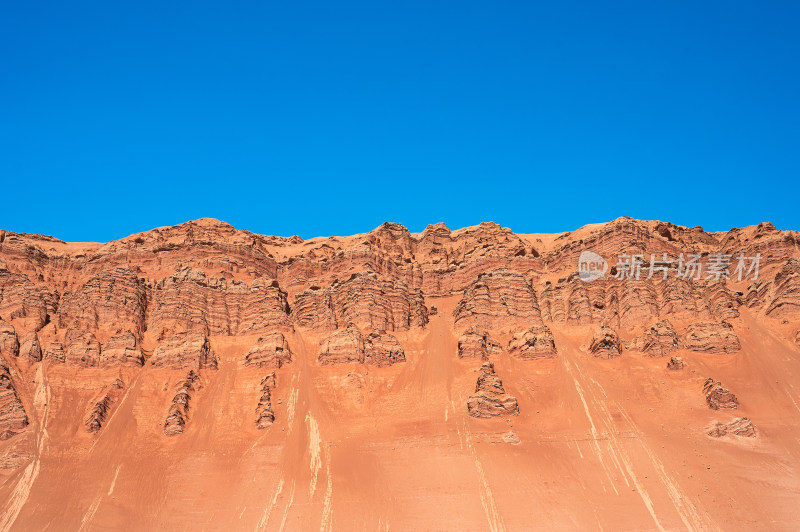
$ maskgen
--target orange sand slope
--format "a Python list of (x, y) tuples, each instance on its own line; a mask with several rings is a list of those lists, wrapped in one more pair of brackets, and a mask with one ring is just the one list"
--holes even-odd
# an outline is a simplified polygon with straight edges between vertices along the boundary
[[(308, 239), (262, 236), (208, 219), (148, 231), (106, 244), (63, 242), (51, 237), (0, 231), (0, 530), (503, 530), (560, 529), (645, 530), (798, 530), (800, 518), (800, 234), (766, 224), (714, 234), (664, 223), (623, 218), (562, 234), (519, 235), (491, 223), (454, 231), (438, 223), (415, 235), (399, 224), (385, 224), (364, 235)], [(730, 256), (729, 279), (679, 276), (679, 255)], [(585, 282), (578, 273), (581, 252), (597, 252), (611, 267), (602, 278)], [(621, 278), (620, 254), (642, 254), (641, 277)], [(760, 258), (758, 279), (734, 274), (738, 255)], [(651, 256), (674, 262), (647, 280)]]

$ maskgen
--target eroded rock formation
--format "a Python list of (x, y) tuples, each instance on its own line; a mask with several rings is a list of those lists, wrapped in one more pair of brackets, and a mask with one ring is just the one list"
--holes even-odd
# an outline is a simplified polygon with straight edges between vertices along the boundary
[(615, 358), (620, 356), (622, 351), (621, 343), (617, 334), (612, 328), (603, 325), (594, 335), (589, 346), (589, 351), (593, 356), (601, 358)]
[(322, 340), (318, 357), (319, 364), (364, 363), (380, 367), (386, 367), (405, 360), (405, 354), (403, 349), (396, 337), (385, 332), (374, 331), (364, 336), (354, 324), (346, 328), (335, 332)]
[(112, 366), (123, 365), (142, 366), (144, 363), (144, 356), (138, 344), (135, 334), (130, 331), (124, 331), (113, 336), (102, 346), (100, 356), (100, 366)]
[(33, 330), (37, 331), (50, 322), (55, 313), (58, 297), (45, 287), (32, 282), (26, 274), (10, 272), (6, 267), (0, 266), (0, 315), (6, 321), (22, 325), (17, 330)]
[(789, 257), (782, 265), (780, 269), (772, 279), (762, 277), (749, 285), (744, 301), (747, 306), (762, 311), (771, 318), (780, 319), (796, 318), (800, 311), (800, 257)]
[(335, 332), (321, 341), (318, 359), (319, 363), (325, 365), (329, 364), (348, 363), (364, 363), (364, 345), (363, 338), (357, 327), (353, 326), (348, 327)]
[(723, 409), (734, 409), (738, 408), (738, 399), (731, 391), (723, 387), (720, 382), (716, 381), (712, 378), (708, 378), (703, 385), (703, 391), (709, 408), (716, 410)]
[(105, 387), (99, 398), (93, 404), (84, 422), (87, 431), (91, 433), (99, 431), (109, 416), (110, 411), (114, 403), (116, 403), (123, 392), (125, 388), (124, 382), (118, 377), (113, 383)]
[(541, 316), (535, 291), (529, 282), (519, 273), (504, 269), (500, 269), (478, 275), (477, 279), (464, 290), (463, 296), (454, 310), (455, 321), (458, 326), (480, 324), (491, 330), (542, 323)]
[(256, 410), (256, 418), (255, 422), (258, 429), (265, 429), (274, 423), (275, 417), (271, 402), (271, 389), (275, 388), (276, 378), (275, 373), (271, 373), (263, 378), (261, 382), (261, 394)]
[(756, 430), (750, 419), (746, 417), (739, 417), (727, 423), (716, 421), (707, 428), (707, 435), (712, 437), (719, 438), (728, 435), (732, 435), (742, 437), (753, 438), (757, 436)]
[(741, 347), (739, 340), (731, 324), (726, 322), (717, 323), (713, 322), (699, 322), (689, 325), (687, 331), (682, 340), (682, 346), (687, 349), (698, 352), (718, 354), (721, 353), (727, 353), (739, 351)]
[(682, 370), (685, 366), (684, 360), (680, 357), (676, 356), (672, 356), (667, 364), (667, 368), (671, 370)]
[(661, 357), (666, 356), (678, 349), (679, 345), (678, 335), (669, 320), (661, 320), (653, 326), (643, 335), (634, 341), (634, 346), (642, 351), (644, 355), (652, 357)]
[(189, 418), (191, 396), (190, 392), (198, 391), (201, 387), (200, 377), (194, 370), (190, 370), (184, 379), (178, 382), (177, 387), (177, 392), (173, 398), (164, 425), (164, 435), (171, 436), (181, 434), (184, 430)]
[(514, 334), (508, 346), (509, 353), (514, 357), (527, 360), (541, 358), (552, 358), (557, 356), (557, 352), (553, 335), (550, 329), (544, 325), (532, 327), (524, 332)]
[(56, 341), (53, 341), (46, 347), (44, 357), (53, 361), (58, 362), (64, 363), (66, 361), (66, 357), (64, 345), (60, 342)]
[(654, 276), (648, 280), (646, 271), (637, 279), (620, 279), (608, 277), (588, 282), (581, 281), (576, 271), (554, 284), (548, 281), (542, 287), (540, 304), (543, 320), (575, 324), (604, 323), (628, 329), (632, 329), (665, 318), (687, 318), (703, 320), (724, 320), (738, 317), (741, 300), (724, 283), (689, 280), (672, 275), (666, 278)]
[(5, 440), (10, 438), (26, 428), (29, 422), (28, 418), (21, 400), (13, 382), (9, 368), (6, 364), (0, 361), (0, 440)]
[(10, 324), (0, 320), (0, 356), (10, 357), (14, 357), (18, 356), (20, 347), (19, 340), (14, 327)]
[(296, 296), (292, 313), (296, 323), (302, 326), (332, 330), (352, 323), (364, 329), (392, 331), (426, 326), (428, 320), (428, 313), (421, 290), (409, 288), (404, 281), (383, 278), (372, 272), (354, 274), (345, 281), (336, 281), (325, 289), (314, 286)]
[(478, 358), (484, 360), (488, 360), (489, 356), (495, 354), (499, 354), (502, 350), (500, 343), (494, 340), (487, 331), (478, 325), (474, 325), (466, 330), (459, 338), (458, 343), (458, 358)]
[(279, 332), (275, 332), (259, 337), (256, 342), (249, 350), (245, 356), (244, 364), (247, 366), (253, 366), (278, 369), (292, 361), (292, 352), (288, 343), (283, 334)]
[(215, 335), (235, 335), (277, 327), (287, 327), (291, 325), (286, 293), (279, 287), (277, 280), (266, 278), (256, 278), (249, 285), (243, 281), (229, 280), (225, 278), (208, 277), (204, 271), (186, 266), (155, 285), (148, 329), (154, 331), (160, 338), (174, 331), (189, 331)]
[(82, 332), (75, 330), (71, 330), (66, 336), (67, 345), (65, 353), (65, 362), (72, 365), (87, 367), (94, 367), (99, 365), (100, 359), (101, 346), (92, 332)]
[(380, 367), (387, 367), (399, 362), (405, 362), (406, 359), (404, 350), (395, 336), (384, 332), (379, 333), (373, 331), (364, 337), (364, 362), (369, 365)]
[(199, 370), (205, 368), (216, 368), (218, 363), (216, 355), (212, 351), (208, 337), (201, 333), (186, 333), (167, 337), (156, 347), (150, 360), (150, 364), (159, 368)]
[(481, 418), (486, 418), (505, 415), (518, 415), (519, 411), (518, 403), (516, 398), (506, 393), (500, 378), (495, 372), (494, 363), (485, 361), (481, 367), (474, 394), (469, 397), (467, 404), (468, 411), (471, 416)]
[(100, 328), (114, 327), (131, 331), (139, 338), (145, 327), (145, 315), (147, 304), (147, 293), (144, 281), (129, 267), (121, 267), (99, 273), (90, 278), (80, 289), (73, 293), (66, 293), (62, 298), (57, 315), (58, 328), (92, 332), (97, 332)]

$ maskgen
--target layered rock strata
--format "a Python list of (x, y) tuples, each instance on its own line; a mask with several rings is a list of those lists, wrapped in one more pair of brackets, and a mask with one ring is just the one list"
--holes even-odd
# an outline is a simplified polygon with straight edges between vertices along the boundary
[(729, 390), (723, 387), (720, 382), (716, 381), (712, 378), (708, 378), (703, 385), (703, 391), (708, 407), (715, 410), (724, 409), (737, 409), (739, 403), (737, 397)]
[(531, 327), (526, 331), (514, 334), (508, 346), (509, 353), (516, 358), (528, 360), (542, 358), (553, 358), (557, 356), (557, 351), (554, 338), (550, 329), (544, 325)]
[(481, 367), (474, 394), (469, 397), (467, 404), (469, 415), (479, 418), (487, 418), (505, 415), (518, 415), (519, 411), (518, 403), (516, 398), (506, 393), (500, 378), (495, 372), (494, 364), (486, 361)]
[(474, 325), (466, 330), (458, 339), (458, 358), (478, 358), (487, 361), (490, 355), (499, 354), (502, 350), (500, 343), (493, 339), (487, 331), (478, 325)]
[(424, 327), (428, 321), (428, 312), (421, 290), (410, 288), (404, 281), (387, 279), (370, 272), (354, 274), (344, 281), (335, 281), (327, 288), (313, 286), (295, 297), (294, 307), (292, 312), (295, 323), (302, 326), (329, 330), (353, 324), (365, 329), (390, 331), (410, 329), (412, 327)]
[(113, 383), (105, 387), (99, 399), (94, 402), (84, 422), (87, 431), (91, 433), (98, 432), (109, 416), (110, 411), (114, 403), (116, 403), (123, 392), (125, 388), (124, 382), (118, 377)]
[(477, 279), (466, 288), (454, 311), (454, 318), (457, 326), (472, 325), (480, 325), (492, 330), (542, 323), (540, 311), (535, 291), (529, 281), (519, 273), (504, 269), (500, 269), (478, 275)]
[(622, 347), (617, 333), (611, 327), (603, 326), (597, 330), (591, 340), (589, 347), (589, 351), (594, 357), (603, 358), (615, 358), (620, 356), (622, 351)]
[(249, 366), (278, 369), (286, 364), (291, 363), (293, 355), (288, 342), (282, 333), (278, 332), (275, 332), (259, 337), (256, 342), (249, 350), (245, 356), (244, 365)]
[(164, 434), (167, 436), (174, 436), (183, 433), (189, 418), (191, 396), (190, 392), (197, 391), (201, 386), (199, 375), (194, 370), (190, 370), (184, 379), (178, 382), (177, 387), (177, 391), (169, 408), (167, 416), (164, 425)]
[(683, 347), (692, 351), (714, 354), (737, 352), (741, 349), (740, 342), (731, 324), (726, 322), (717, 323), (713, 322), (700, 322), (689, 325), (682, 341)]

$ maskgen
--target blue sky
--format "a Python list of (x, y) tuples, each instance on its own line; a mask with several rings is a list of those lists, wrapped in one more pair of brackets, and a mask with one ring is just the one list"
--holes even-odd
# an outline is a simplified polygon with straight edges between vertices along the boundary
[(258, 233), (309, 236), (365, 232), (385, 221), (402, 222), (414, 232), (440, 220), (455, 228), (491, 220), (520, 232), (554, 232), (627, 215), (719, 230), (770, 220), (782, 229), (800, 229), (797, 177), (800, 169), (800, 31), (800, 4), (793, 2), (426, 2), (159, 2), (3, 3), (0, 9), (0, 157), (0, 229), (51, 234), (67, 240), (109, 240), (146, 229), (211, 216)]

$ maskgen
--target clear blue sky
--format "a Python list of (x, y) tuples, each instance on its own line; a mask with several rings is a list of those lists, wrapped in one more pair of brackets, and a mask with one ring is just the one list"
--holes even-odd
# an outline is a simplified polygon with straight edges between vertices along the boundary
[(520, 232), (552, 232), (627, 215), (719, 230), (768, 220), (785, 229), (800, 229), (797, 180), (800, 162), (800, 5), (796, 2), (572, 2), (486, 1), (398, 2), (129, 2), (3, 2), (0, 13), (0, 229), (52, 234), (67, 240), (108, 240), (146, 229), (211, 216), (259, 233), (310, 236), (366, 232), (386, 220), (402, 222), (414, 232), (440, 220), (455, 228), (491, 220)]

